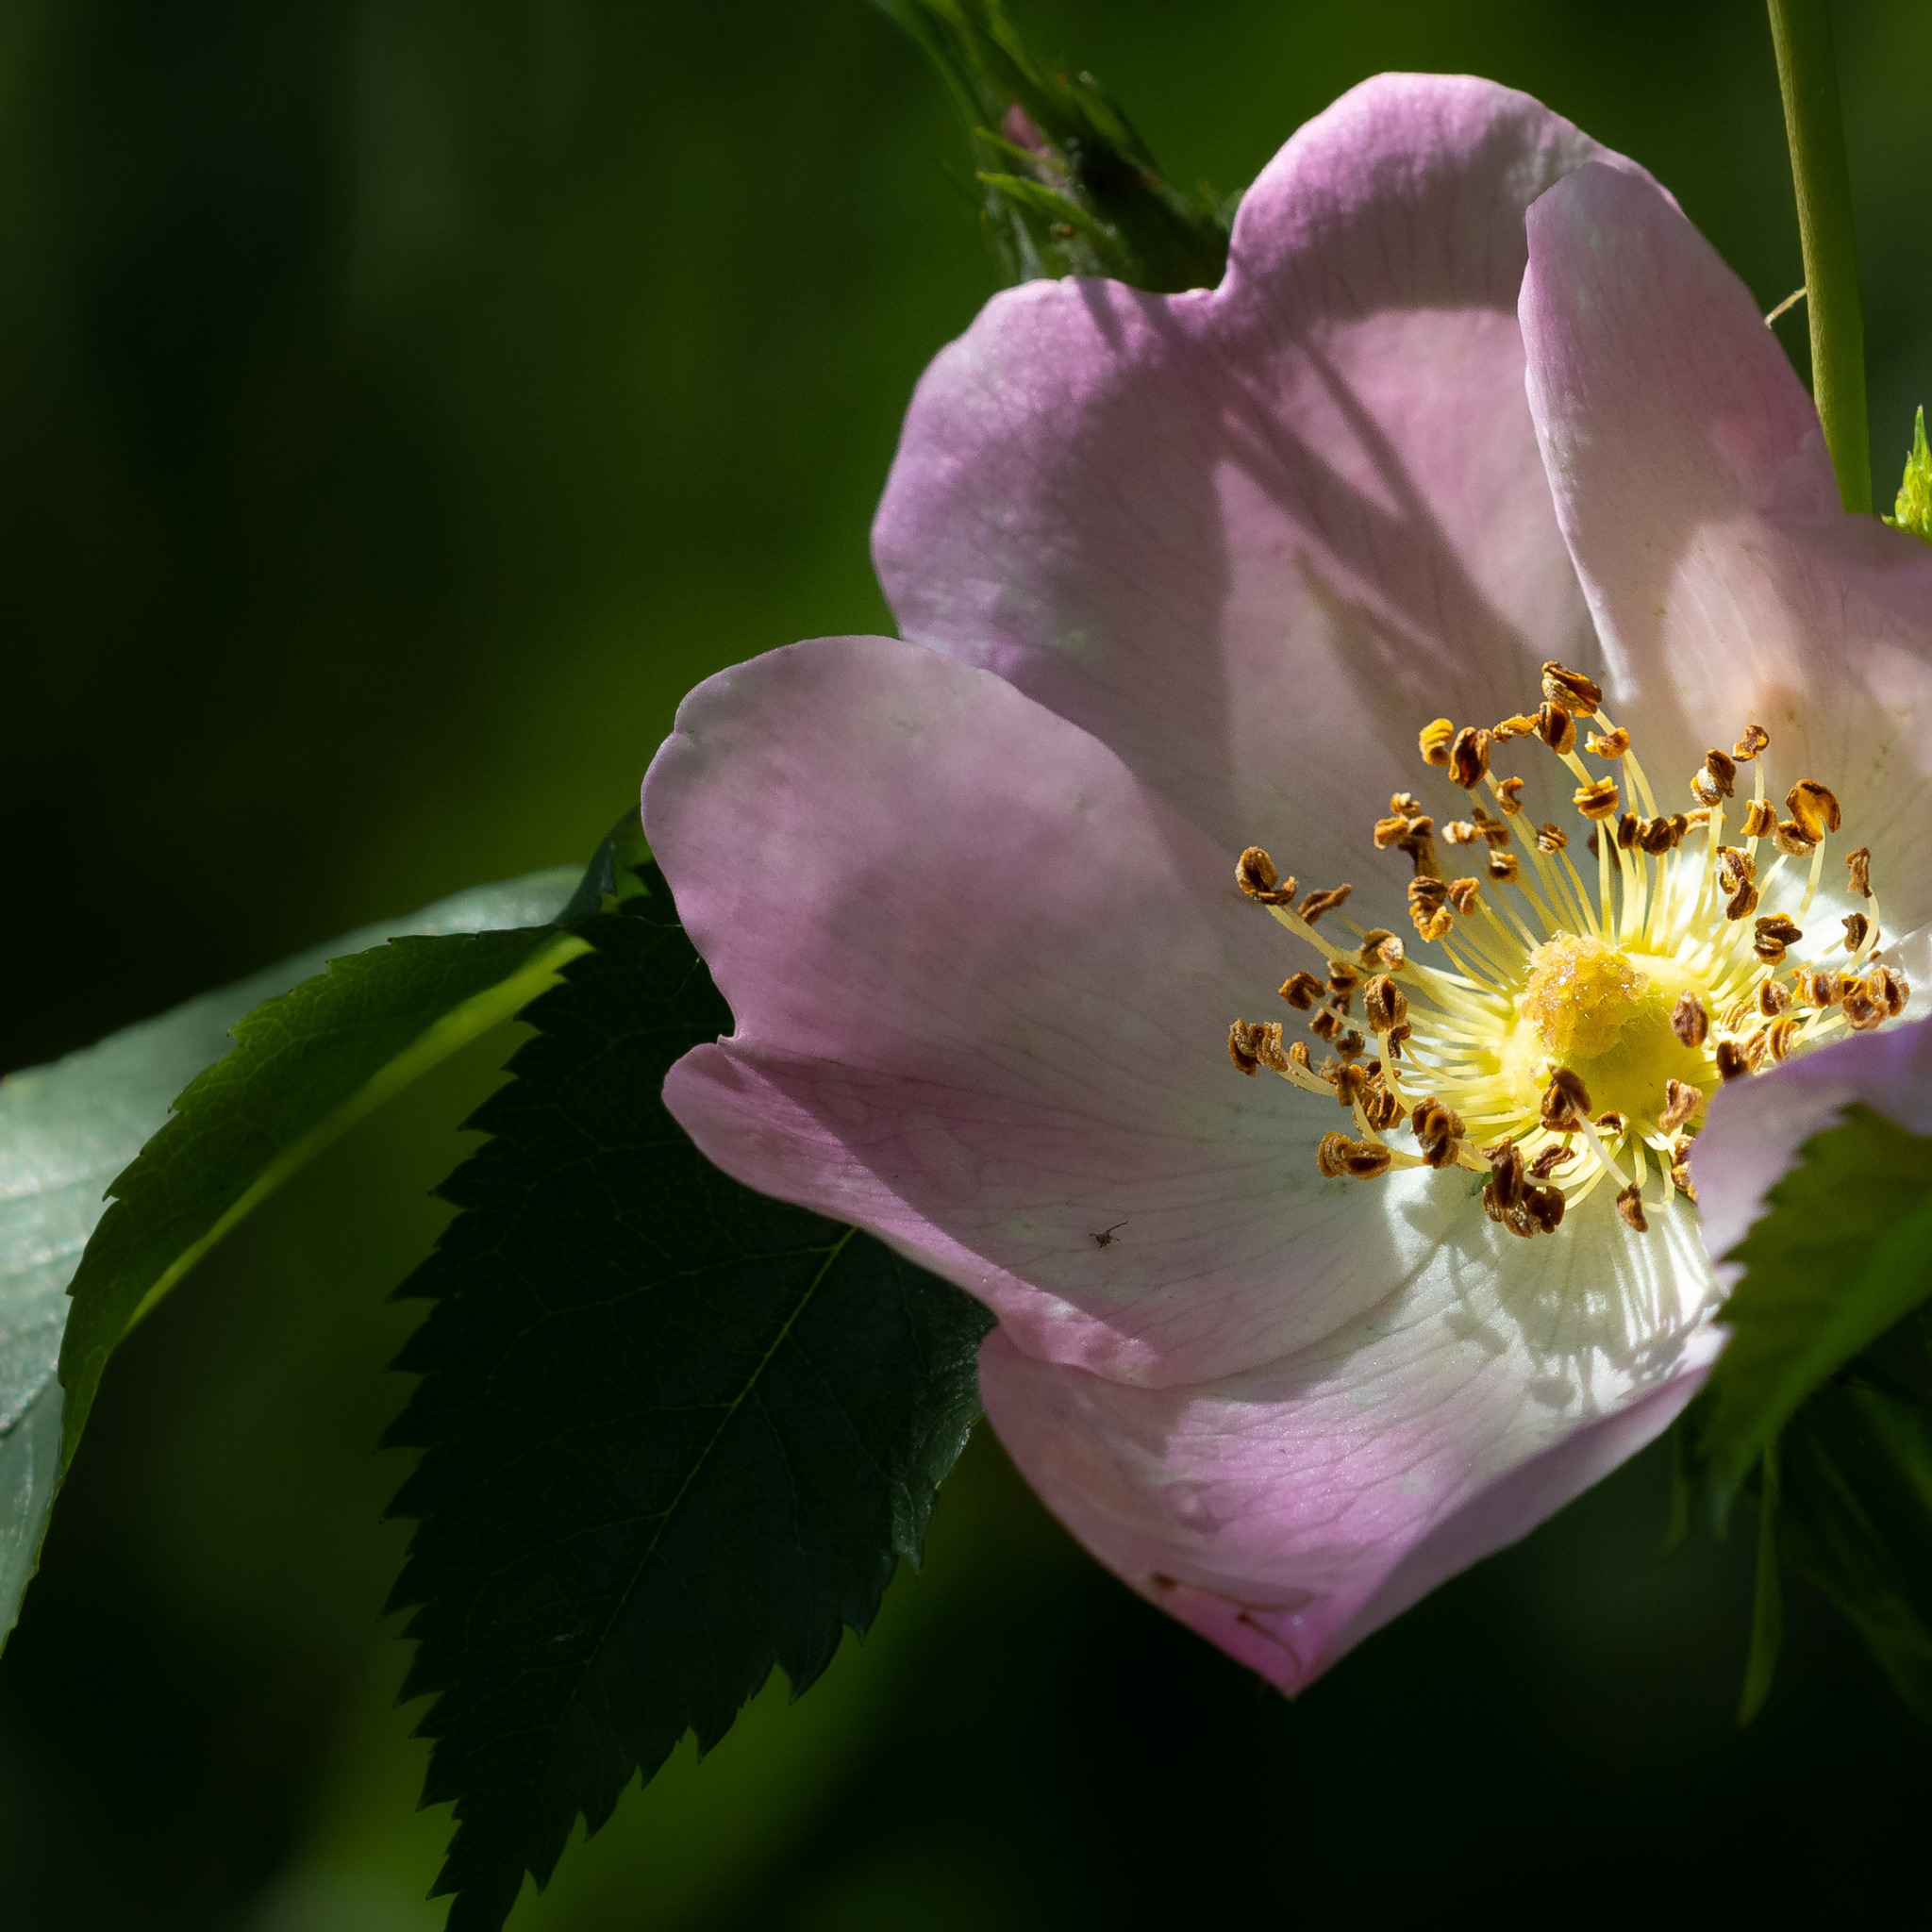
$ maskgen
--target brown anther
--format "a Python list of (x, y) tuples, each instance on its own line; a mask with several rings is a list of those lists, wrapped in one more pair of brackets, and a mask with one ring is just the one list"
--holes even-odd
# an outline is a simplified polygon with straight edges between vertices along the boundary
[(1739, 761), (1749, 761), (1769, 746), (1771, 741), (1768, 733), (1759, 725), (1752, 724), (1747, 725), (1743, 736), (1734, 744), (1733, 755)]
[(1230, 1026), (1227, 1038), (1227, 1046), (1230, 1058), (1237, 1071), (1253, 1078), (1261, 1063), (1257, 1038), (1263, 1029), (1237, 1018)]
[(1728, 895), (1735, 892), (1739, 885), (1754, 881), (1756, 874), (1756, 860), (1752, 855), (1735, 847), (1721, 844), (1717, 849), (1717, 876), (1720, 890)]
[(1842, 822), (1841, 808), (1834, 793), (1823, 784), (1811, 779), (1801, 779), (1790, 789), (1786, 800), (1787, 809), (1814, 842), (1825, 835), (1839, 831)]
[(1586, 741), (1586, 749), (1593, 755), (1607, 759), (1621, 758), (1628, 750), (1631, 741), (1628, 731), (1620, 727), (1602, 734), (1591, 734)]
[(1787, 820), (1776, 824), (1772, 835), (1776, 848), (1789, 857), (1807, 858), (1820, 841), (1795, 820)]
[(1505, 815), (1515, 815), (1523, 811), (1522, 793), (1524, 781), (1520, 775), (1502, 779), (1497, 786), (1499, 803)]
[(1337, 1069), (1335, 1085), (1339, 1103), (1345, 1109), (1352, 1108), (1356, 1102), (1367, 1093), (1372, 1078), (1363, 1068), (1354, 1064), (1345, 1063)]
[(1417, 877), (1410, 882), (1407, 890), (1407, 897), (1412, 915), (1425, 911), (1433, 912), (1446, 904), (1448, 890), (1446, 883), (1441, 879)]
[(1651, 856), (1663, 856), (1680, 842), (1687, 828), (1687, 820), (1681, 813), (1668, 816), (1661, 815), (1642, 821), (1639, 832), (1639, 843), (1642, 851)]
[(1790, 1015), (1775, 1020), (1766, 1031), (1764, 1036), (1772, 1061), (1780, 1063), (1787, 1058), (1795, 1043), (1800, 1023)]
[(1759, 984), (1755, 997), (1757, 1012), (1768, 1018), (1776, 1018), (1790, 1010), (1793, 1003), (1792, 991), (1776, 979), (1768, 977)]
[(1333, 889), (1310, 892), (1299, 908), (1301, 917), (1312, 926), (1324, 914), (1341, 905), (1352, 892), (1352, 885), (1344, 884)]
[[(1457, 913), (1467, 918), (1474, 911), (1478, 899), (1481, 882), (1473, 877), (1464, 877), (1449, 882), (1447, 889), (1448, 902)], [(1496, 858), (1507, 855), (1491, 855), (1491, 865)]]
[(1353, 987), (1337, 991), (1332, 989), (1325, 1004), (1341, 1017), (1346, 1018), (1351, 1012), (1353, 1001)]
[(1501, 1220), (1504, 1212), (1520, 1205), (1524, 1194), (1525, 1174), (1523, 1155), (1509, 1138), (1489, 1151), (1491, 1177), (1484, 1187), (1485, 1205), (1493, 1218)]
[(1669, 1170), (1672, 1182), (1679, 1191), (1683, 1192), (1689, 1200), (1695, 1204), (1698, 1198), (1687, 1160), (1680, 1158), (1673, 1163)]
[(1618, 789), (1615, 782), (1607, 777), (1574, 789), (1573, 802), (1576, 809), (1587, 819), (1600, 822), (1609, 819), (1617, 812), (1619, 801)]
[(1746, 882), (1740, 885), (1727, 901), (1725, 908), (1726, 920), (1739, 921), (1754, 913), (1758, 903), (1758, 891), (1755, 885)]
[(1884, 964), (1875, 965), (1866, 981), (1866, 989), (1871, 996), (1885, 1007), (1888, 1017), (1897, 1017), (1903, 1010), (1909, 997), (1909, 984), (1902, 974)]
[(1869, 899), (1872, 895), (1870, 882), (1870, 869), (1871, 856), (1868, 848), (1860, 847), (1845, 856), (1845, 862), (1848, 870), (1850, 890), (1861, 897)]
[(1493, 741), (1499, 744), (1519, 738), (1534, 735), (1538, 731), (1539, 722), (1537, 714), (1514, 714), (1494, 725), (1491, 733)]
[(1538, 828), (1536, 841), (1539, 850), (1546, 855), (1553, 855), (1565, 849), (1568, 842), (1567, 835), (1553, 822), (1547, 822)]
[(1776, 816), (1774, 808), (1767, 799), (1754, 798), (1746, 802), (1745, 813), (1741, 827), (1741, 837), (1756, 839), (1773, 835), (1776, 827)]
[(1666, 1105), (1659, 1116), (1659, 1127), (1667, 1134), (1674, 1133), (1691, 1119), (1704, 1103), (1705, 1095), (1702, 1090), (1693, 1085), (1672, 1078), (1666, 1082)]
[(1475, 826), (1464, 821), (1453, 821), (1442, 827), (1443, 836), (1452, 845), (1464, 846), (1474, 842), (1480, 836)]
[(1679, 994), (1672, 1014), (1673, 1030), (1683, 1044), (1694, 1050), (1702, 1047), (1707, 1036), (1708, 1019), (1706, 1009), (1695, 994), (1688, 989)]
[(1386, 929), (1373, 928), (1365, 936), (1357, 956), (1364, 967), (1392, 972), (1400, 970), (1406, 959), (1406, 950), (1403, 941)]
[(1748, 996), (1734, 1001), (1719, 1017), (1719, 1024), (1727, 1032), (1740, 1034), (1753, 1024), (1757, 1016), (1755, 999)]
[(1624, 1115), (1614, 1110), (1607, 1110), (1596, 1116), (1592, 1124), (1598, 1130), (1610, 1135), (1621, 1134), (1624, 1130), (1626, 1123)]
[[(1402, 1123), (1406, 1111), (1398, 1099), (1378, 1079), (1372, 1081), (1363, 1098), (1363, 1111), (1371, 1125), (1380, 1131), (1387, 1131)], [(1380, 1064), (1371, 1061), (1372, 1066)]]
[(1546, 701), (1574, 713), (1592, 713), (1601, 708), (1603, 698), (1602, 687), (1582, 674), (1569, 669), (1557, 660), (1546, 660), (1541, 667), (1541, 690)]
[(1727, 1083), (1747, 1075), (1751, 1069), (1745, 1055), (1735, 1041), (1726, 1039), (1719, 1041), (1715, 1051), (1716, 1067), (1722, 1080)]
[(1707, 771), (1701, 769), (1691, 774), (1689, 784), (1690, 790), (1700, 808), (1709, 808), (1719, 804), (1724, 794), (1720, 786)]
[(1445, 907), (1426, 915), (1419, 913), (1415, 914), (1415, 923), (1420, 937), (1425, 941), (1440, 941), (1447, 936), (1453, 925), (1453, 914)]
[(1312, 1071), (1310, 1053), (1307, 1043), (1301, 1041), (1296, 1041), (1289, 1044), (1287, 1050), (1288, 1058), (1304, 1071)]
[(1846, 950), (1855, 954), (1864, 945), (1871, 924), (1867, 916), (1861, 912), (1843, 916)]
[(1856, 1031), (1871, 1030), (1881, 1024), (1888, 1016), (1882, 994), (1874, 999), (1868, 982), (1854, 979), (1846, 988), (1842, 999), (1842, 1011), (1849, 1025)]
[(1525, 1190), (1524, 1211), (1542, 1233), (1554, 1234), (1562, 1222), (1566, 1207), (1566, 1198), (1559, 1189), (1544, 1186), (1533, 1186)]
[(1406, 1020), (1399, 1023), (1381, 1037), (1379, 1042), (1392, 1063), (1400, 1059), (1402, 1043), (1412, 1036), (1412, 1026)]
[(1359, 1058), (1365, 1050), (1366, 1042), (1362, 1034), (1357, 1030), (1350, 1028), (1334, 1041), (1334, 1044), (1337, 1052), (1345, 1062), (1352, 1062)]
[(1386, 1174), (1393, 1161), (1391, 1149), (1372, 1141), (1359, 1141), (1339, 1132), (1323, 1135), (1317, 1150), (1318, 1166), (1324, 1176), (1368, 1179)]
[(1419, 747), (1424, 762), (1434, 767), (1446, 767), (1450, 761), (1450, 747), (1457, 734), (1452, 721), (1446, 718), (1438, 718), (1424, 727), (1419, 735)]
[(1362, 975), (1358, 968), (1351, 962), (1341, 959), (1330, 959), (1327, 971), (1327, 985), (1332, 993), (1341, 994), (1348, 992), (1360, 983)]
[(1241, 853), (1236, 867), (1236, 880), (1243, 893), (1259, 904), (1291, 906), (1296, 891), (1296, 880), (1291, 877), (1282, 881), (1268, 853), (1258, 846), (1250, 846)]
[(1418, 1100), (1411, 1113), (1409, 1124), (1426, 1165), (1439, 1170), (1454, 1165), (1465, 1129), (1463, 1120), (1433, 1095)]
[(1619, 818), (1616, 829), (1616, 843), (1619, 850), (1628, 850), (1636, 847), (1639, 841), (1641, 823), (1637, 814), (1625, 810)]
[(1740, 1042), (1748, 1067), (1754, 1072), (1760, 1070), (1769, 1056), (1769, 1042), (1768, 1028), (1746, 1035)]
[(1328, 1008), (1324, 1006), (1315, 1011), (1308, 1024), (1311, 1031), (1319, 1038), (1331, 1043), (1338, 1040), (1343, 1030), (1342, 1020)]
[(1546, 1180), (1557, 1168), (1569, 1164), (1575, 1158), (1575, 1149), (1566, 1143), (1556, 1142), (1547, 1146), (1539, 1154), (1529, 1169), (1530, 1175), (1538, 1181)]
[(1555, 1070), (1541, 1098), (1541, 1124), (1553, 1132), (1572, 1131), (1591, 1115), (1591, 1100), (1587, 1087), (1573, 1070), (1559, 1065)]
[(1403, 992), (1388, 975), (1384, 974), (1371, 978), (1363, 988), (1364, 1013), (1371, 1029), (1378, 1035), (1387, 1033), (1406, 1018), (1407, 1003)]
[(1803, 969), (1795, 974), (1796, 997), (1803, 1003), (1821, 1010), (1827, 1009), (1836, 1004), (1841, 995), (1840, 974), (1828, 969)]
[(1568, 755), (1574, 748), (1576, 734), (1574, 719), (1567, 708), (1553, 703), (1545, 703), (1540, 709), (1538, 716), (1538, 733), (1544, 742), (1559, 756)]
[(1487, 814), (1479, 806), (1473, 808), (1476, 829), (1491, 847), (1499, 849), (1511, 844), (1511, 834), (1504, 819)]
[(1278, 990), (1279, 995), (1292, 1007), (1303, 1011), (1310, 1010), (1324, 991), (1323, 983), (1306, 971), (1298, 971), (1281, 984)]
[(1397, 847), (1409, 855), (1418, 873), (1435, 875), (1439, 871), (1433, 841), (1434, 821), (1426, 815), (1394, 815), (1376, 822), (1372, 832), (1376, 848)]
[(1520, 871), (1519, 859), (1513, 852), (1493, 851), (1488, 856), (1487, 868), (1490, 876), (1498, 883), (1508, 884), (1517, 882)]
[(1617, 1211), (1627, 1226), (1635, 1232), (1643, 1233), (1648, 1232), (1648, 1224), (1639, 1185), (1633, 1182), (1619, 1192), (1616, 1197)]
[(1488, 773), (1491, 738), (1487, 728), (1464, 725), (1451, 741), (1448, 762), (1449, 774), (1457, 785), (1471, 791)]
[(1718, 749), (1712, 747), (1705, 754), (1705, 770), (1716, 785), (1721, 797), (1727, 798), (1733, 796), (1737, 769), (1736, 762)]
[(1789, 916), (1782, 914), (1759, 916), (1755, 922), (1754, 951), (1759, 959), (1768, 964), (1776, 964), (1782, 960), (1788, 946), (1803, 938), (1803, 932)]
[(1707, 825), (1711, 815), (1709, 809), (1697, 809), (1688, 815), (1686, 821), (1687, 828), (1704, 829)]

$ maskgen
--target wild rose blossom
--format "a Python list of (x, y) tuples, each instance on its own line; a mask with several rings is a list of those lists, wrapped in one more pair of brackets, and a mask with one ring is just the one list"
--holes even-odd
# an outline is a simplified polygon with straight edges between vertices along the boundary
[(1049, 1506), (1124, 1580), (1290, 1690), (1453, 1572), (1522, 1534), (1668, 1425), (1723, 1341), (1686, 1156), (1711, 1097), (1817, 1042), (1884, 1025), (1909, 993), (1880, 947), (1932, 916), (1924, 862), (1932, 558), (1915, 539), (1843, 515), (1814, 411), (1749, 295), (1651, 178), (1524, 96), (1473, 79), (1383, 76), (1299, 131), (1244, 198), (1221, 288), (1161, 297), (1098, 281), (1037, 282), (997, 296), (920, 383), (874, 531), (876, 564), (907, 640), (829, 638), (770, 653), (693, 691), (644, 784), (645, 829), (739, 1028), (673, 1069), (665, 1099), (708, 1157), (751, 1186), (865, 1226), (984, 1300), (1000, 1317), (979, 1360), (991, 1424)]

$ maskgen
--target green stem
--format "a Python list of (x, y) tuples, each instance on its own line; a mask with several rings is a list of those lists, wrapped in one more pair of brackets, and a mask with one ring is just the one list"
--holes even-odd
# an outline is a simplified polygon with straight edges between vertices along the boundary
[(1835, 59), (1826, 0), (1767, 0), (1793, 174), (1807, 296), (1813, 394), (1846, 511), (1869, 514), (1872, 501), (1862, 321), (1850, 189)]

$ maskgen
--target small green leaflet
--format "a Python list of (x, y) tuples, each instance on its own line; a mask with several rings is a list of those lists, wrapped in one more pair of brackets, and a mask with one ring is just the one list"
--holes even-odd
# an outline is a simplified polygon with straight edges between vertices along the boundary
[[(102, 1197), (150, 1141), (184, 1148), (214, 1122), (169, 1124), (170, 1105), (197, 1075), (230, 1051), (230, 1029), (262, 1001), (322, 974), (328, 959), (365, 952), (395, 935), (483, 935), (518, 927), (547, 927), (579, 881), (574, 867), (468, 891), (406, 918), (358, 930), (49, 1065), (14, 1074), (0, 1085), (0, 1641), (11, 1627), (37, 1558), (59, 1475), (63, 1432), (70, 1449), (106, 1353), (138, 1309), (261, 1192), (266, 1170), (280, 1158), (276, 1179), (321, 1141), (324, 1115), (273, 1104), (265, 1115), (219, 1129), (207, 1148), (224, 1159), (254, 1152), (269, 1158), (245, 1172), (192, 1174), (171, 1158), (166, 1185), (153, 1191), (125, 1174), (134, 1201), (107, 1209)], [(83, 1391), (63, 1429), (63, 1395), (54, 1373), (71, 1310), (67, 1290), (88, 1247), (74, 1331), (87, 1340), (74, 1360)], [(105, 1216), (122, 1266), (99, 1262), (90, 1240)], [(245, 1108), (259, 1103), (261, 1089), (225, 1081), (217, 1087)], [(356, 1095), (339, 1081), (333, 1092), (353, 1117)], [(308, 1088), (308, 1100), (320, 1107), (327, 1082)], [(285, 1036), (279, 1049), (285, 1058), (297, 1042)], [(365, 1070), (364, 1081), (380, 1084), (377, 1068)]]
[(1913, 446), (1907, 457), (1892, 515), (1883, 520), (1893, 527), (1906, 529), (1932, 544), (1932, 446), (1928, 444), (1923, 406), (1917, 410)]
[(1912, 1134), (1863, 1106), (1854, 1106), (1840, 1124), (1813, 1137), (1803, 1146), (1799, 1162), (1769, 1193), (1767, 1209), (1729, 1257), (1746, 1271), (1723, 1313), (1733, 1335), (1690, 1416), (1697, 1457), (1722, 1509), (1784, 1425), (1816, 1388), (1895, 1325), (1932, 1291), (1932, 1139)]
[(640, 1770), (647, 1779), (688, 1729), (708, 1749), (778, 1664), (798, 1694), (826, 1667), (845, 1627), (867, 1629), (900, 1556), (917, 1560), (934, 1495), (978, 1411), (974, 1354), (991, 1321), (979, 1305), (853, 1230), (751, 1192), (708, 1164), (662, 1106), (664, 1074), (690, 1046), (731, 1030), (730, 1014), (679, 924), (660, 874), (642, 868), (642, 891), (575, 927), (591, 945), (523, 1016), (538, 1030), (470, 1124), (493, 1136), (439, 1191), (463, 1210), (402, 1292), (435, 1303), (397, 1365), (425, 1376), (390, 1440), (427, 1451), (394, 1507), (419, 1522), (391, 1607), (410, 1607), (418, 1650), (404, 1694), (440, 1693), (420, 1729), (436, 1740), (424, 1802), (456, 1801), (457, 1831), (437, 1893), (455, 1893), (450, 1932), (498, 1932), (528, 1874), (546, 1881), (579, 1814), (598, 1829)]

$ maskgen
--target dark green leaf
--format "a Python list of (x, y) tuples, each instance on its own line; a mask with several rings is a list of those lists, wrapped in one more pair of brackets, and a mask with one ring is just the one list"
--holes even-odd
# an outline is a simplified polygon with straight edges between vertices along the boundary
[(777, 1663), (800, 1692), (830, 1661), (843, 1627), (867, 1628), (899, 1556), (917, 1559), (933, 1495), (977, 1412), (974, 1354), (991, 1321), (977, 1304), (852, 1230), (750, 1192), (709, 1166), (664, 1109), (659, 1088), (674, 1059), (732, 1024), (654, 871), (640, 896), (578, 926), (592, 945), (524, 1016), (539, 1029), (472, 1124), (493, 1136), (441, 1191), (463, 1210), (405, 1291), (436, 1304), (398, 1365), (425, 1375), (391, 1440), (428, 1451), (395, 1507), (420, 1521), (395, 1597), (420, 1644), (405, 1694), (441, 1693), (421, 1729), (437, 1740), (425, 1802), (456, 1800), (458, 1827), (438, 1890), (456, 1893), (452, 1932), (496, 1932), (528, 1873), (545, 1882), (579, 1813), (597, 1829), (639, 1770), (648, 1778), (688, 1728), (709, 1748)]
[(543, 923), (554, 916), (579, 876), (574, 868), (472, 890), (410, 916), (357, 931), (125, 1031), (53, 1065), (15, 1073), (0, 1088), (0, 1640), (10, 1629), (38, 1556), (58, 1477), (64, 1398), (54, 1373), (70, 1307), (67, 1291), (90, 1237), (104, 1215), (104, 1191), (167, 1122), (170, 1105), (194, 1076), (230, 1049), (230, 1028), (259, 1003), (323, 971), (329, 958), (364, 951), (397, 934), (467, 934)]
[(1830, 1595), (1857, 1627), (1912, 1710), (1932, 1724), (1932, 1411), (1847, 1377), (1827, 1382), (1810, 1397), (1783, 1432), (1779, 1446), (1782, 1501), (1779, 1528), (1785, 1556)]
[(1861, 1106), (1849, 1108), (1842, 1123), (1805, 1142), (1799, 1162), (1771, 1191), (1766, 1211), (1730, 1256), (1746, 1271), (1724, 1310), (1733, 1334), (1693, 1411), (1693, 1442), (1722, 1507), (1810, 1391), (1863, 1351), (1932, 1292), (1932, 1138), (1918, 1137)]
[(1780, 1489), (1776, 1450), (1771, 1448), (1763, 1454), (1758, 1499), (1759, 1516), (1751, 1640), (1738, 1723), (1748, 1724), (1767, 1699), (1774, 1677), (1783, 1636), (1783, 1603), (1777, 1555), (1777, 1526)]
[(1205, 190), (1190, 195), (1165, 181), (1137, 131), (1089, 73), (1071, 77), (1029, 50), (996, 0), (878, 0), (878, 4), (925, 50), (967, 123), (982, 193), (982, 216), (1008, 281), (1074, 274), (1104, 275), (1147, 290), (1174, 291), (1216, 285), (1225, 265), (1231, 209)]

